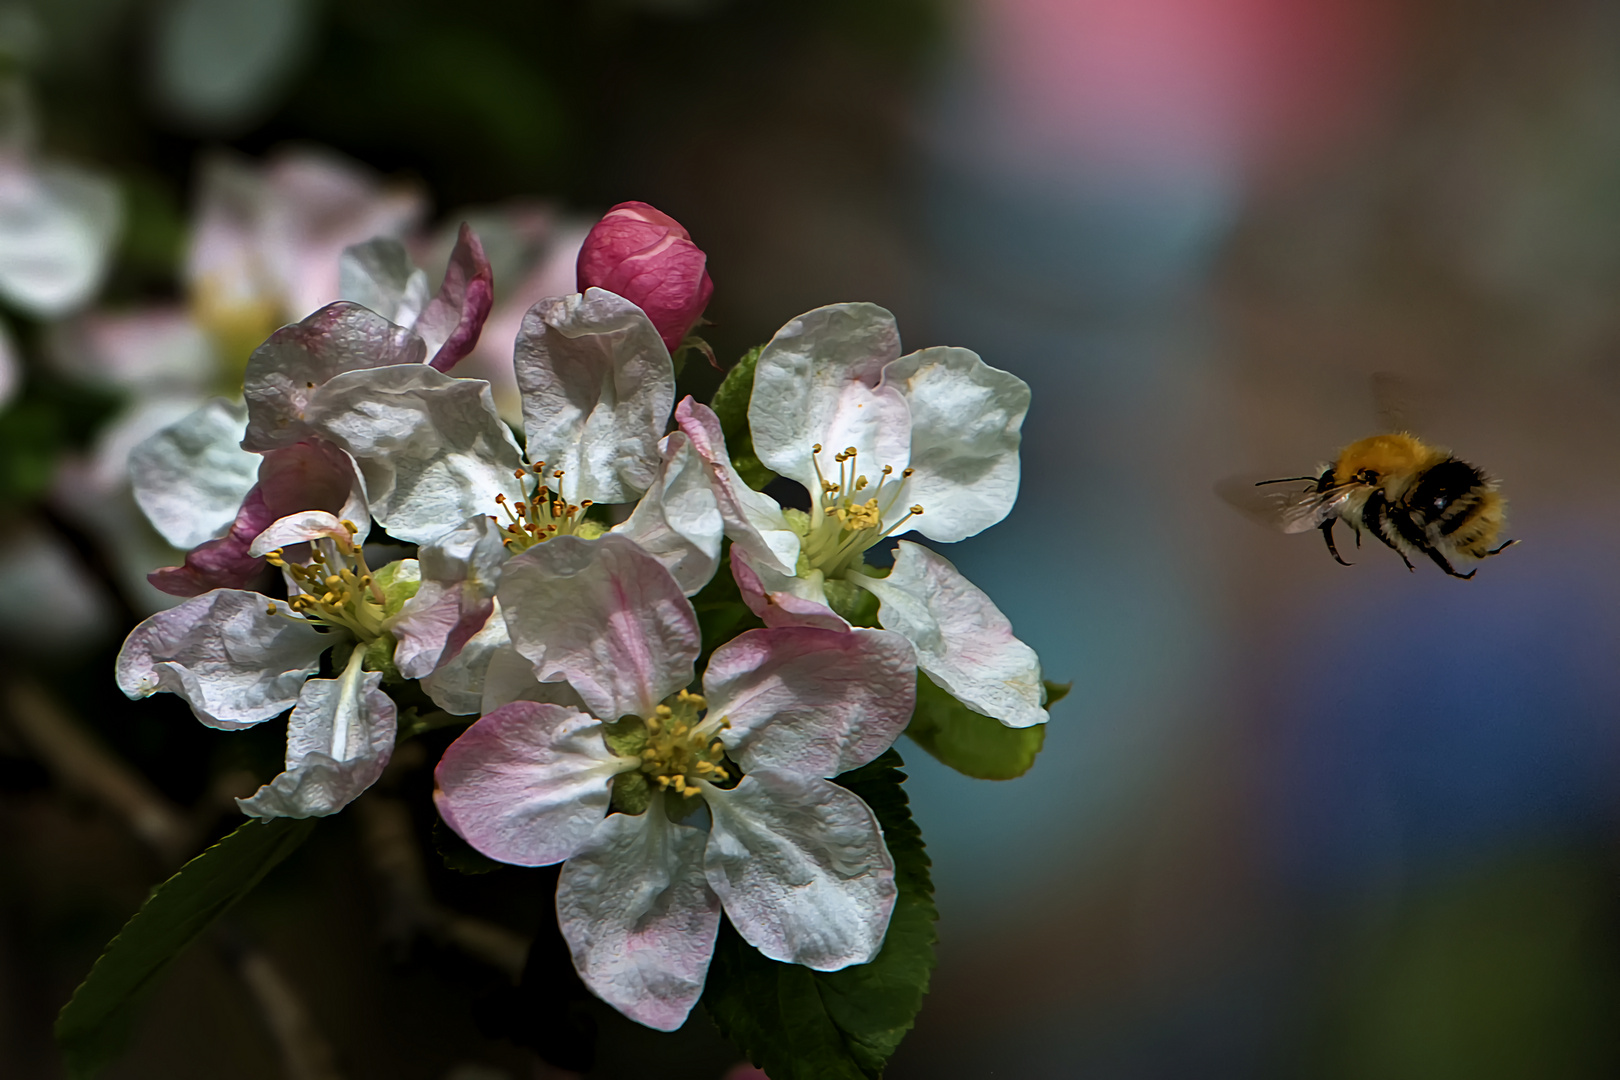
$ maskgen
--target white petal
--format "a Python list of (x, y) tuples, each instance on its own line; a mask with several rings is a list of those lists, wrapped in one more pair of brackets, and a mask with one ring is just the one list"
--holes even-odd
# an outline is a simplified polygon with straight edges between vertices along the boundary
[(435, 801), (445, 822), (474, 848), (497, 861), (526, 866), (548, 865), (568, 858), (586, 842), (608, 809), (613, 776), (640, 765), (636, 759), (618, 758), (605, 746), (601, 724), (593, 717), (556, 705), (517, 701), (478, 720), (446, 750), (435, 772)]
[(592, 992), (630, 1018), (656, 1030), (673, 1031), (682, 1025), (701, 994), (719, 926), (720, 901), (706, 883), (703, 860), (706, 835), (700, 830), (669, 821), (658, 800), (640, 816), (610, 814), (563, 867), (557, 889), (558, 920), (580, 976)]
[[(511, 650), (502, 613), (496, 603), (485, 623), (467, 642), (456, 656), (420, 680), (421, 687), (440, 708), (454, 715), (475, 715), (494, 710), (481, 707), (484, 698), (486, 675), (492, 659), (498, 651), (504, 650), (513, 656), (527, 680), (533, 681), (531, 665)], [(519, 697), (515, 695), (497, 704), (504, 704)]]
[(498, 593), (514, 647), (533, 663), (536, 679), (545, 682), (566, 679), (596, 715), (615, 719), (628, 714), (648, 717), (659, 702), (691, 681), (701, 642), (694, 610), (664, 566), (625, 537), (609, 534), (593, 541), (562, 535), (529, 549), (506, 563)]
[(243, 812), (256, 817), (319, 817), (338, 812), (377, 780), (391, 758), (397, 727), (396, 707), (391, 699), (379, 689), (381, 673), (363, 671), (364, 650), (356, 647), (339, 679), (312, 679), (306, 682), (289, 720), (286, 770), (248, 799), (236, 800)]
[(677, 421), (708, 468), (710, 481), (724, 525), (725, 533), (732, 539), (733, 545), (746, 551), (754, 564), (774, 568), (778, 573), (792, 576), (801, 550), (799, 537), (791, 528), (775, 500), (761, 492), (754, 491), (739, 476), (732, 465), (718, 418), (712, 410), (688, 397), (676, 407)]
[(664, 564), (688, 597), (700, 591), (713, 577), (718, 564), (723, 525), (704, 463), (685, 435), (677, 431), (666, 437), (661, 445), (662, 462), (659, 474), (636, 506), (630, 517), (611, 531), (629, 538)]
[(117, 185), (103, 176), (63, 164), (42, 164), (11, 161), (0, 164), (0, 298), (34, 316), (57, 317), (87, 302), (99, 288), (121, 227), (122, 210)]
[(399, 643), (394, 657), (397, 668), (406, 678), (421, 678), (436, 669), (441, 663), (454, 658), (487, 621), (494, 607), (494, 596), (501, 569), (508, 556), (500, 529), (486, 515), (469, 519), (463, 526), (420, 548), (421, 588), (403, 607), (391, 629)]
[(781, 574), (766, 566), (756, 567), (746, 552), (734, 545), (730, 551), (731, 568), (745, 605), (769, 627), (812, 626), (835, 630), (847, 630), (851, 625), (828, 606), (824, 588), (825, 580), (820, 570), (813, 570), (804, 576)]
[(882, 602), (878, 615), (882, 627), (902, 633), (916, 647), (918, 667), (963, 704), (1010, 727), (1026, 727), (1046, 722), (1039, 660), (1033, 649), (1015, 636), (1009, 622), (985, 593), (962, 576), (951, 563), (927, 548), (908, 541), (898, 543), (893, 569), (886, 579), (852, 574), (846, 579), (871, 591)]
[(922, 505), (926, 513), (912, 521), (913, 529), (940, 543), (960, 541), (1000, 521), (1012, 507), (1018, 493), (1020, 429), (1030, 401), (1030, 389), (1020, 378), (985, 364), (977, 354), (967, 349), (938, 347), (911, 353), (884, 368), (883, 383), (902, 392), (912, 414), (910, 465), (914, 471), (893, 516), (902, 516), (909, 505)]
[(858, 450), (858, 468), (875, 483), (882, 466), (891, 465), (897, 474), (906, 467), (909, 450), (909, 415), (899, 391), (879, 385), (883, 366), (899, 356), (899, 338), (892, 314), (872, 304), (838, 304), (819, 308), (794, 319), (777, 332), (758, 359), (748, 414), (755, 452), (767, 467), (804, 485), (813, 493), (820, 492), (820, 481), (812, 463), (811, 447), (820, 443), (822, 474), (835, 483), (840, 472), (833, 456), (852, 446)]
[(392, 237), (377, 237), (345, 249), (340, 260), (340, 298), (360, 305), (403, 327), (414, 328), (428, 300), (429, 291), (426, 273), (414, 266), (402, 242)]
[(261, 531), (249, 546), (248, 553), (255, 557), (261, 557), (272, 551), (315, 540), (326, 539), (348, 541), (359, 534), (351, 534), (336, 516), (326, 511), (310, 510), (297, 512), (278, 519)]
[(890, 631), (800, 628), (750, 630), (715, 649), (702, 682), (710, 716), (724, 716), (729, 725), (719, 734), (731, 755), (750, 775), (758, 768), (771, 767), (811, 776), (832, 777), (869, 762), (891, 746), (909, 723), (915, 704), (916, 657), (906, 638)]
[(306, 416), (329, 380), (343, 373), (396, 365), (420, 365), (425, 357), (425, 345), (417, 335), (354, 303), (340, 302), (327, 305), (298, 323), (280, 328), (251, 355), (244, 378), (244, 396), (250, 413), (243, 449), (262, 451), (293, 444), (312, 434)]
[(523, 493), (513, 474), (521, 460), (515, 441), (495, 412), (487, 382), (458, 379), (421, 364), (352, 372), (332, 378), (309, 408), (309, 424), (353, 455), (364, 479), (373, 516), (396, 538), (423, 544), (457, 527), (474, 515), (496, 513), (496, 494), (522, 499)]
[(762, 768), (745, 776), (736, 788), (725, 792), (705, 783), (701, 786), (714, 818), (705, 858), (708, 880), (742, 937), (771, 959), (828, 971), (871, 961), (881, 946), (897, 895), (893, 864), (874, 814), (859, 797), (830, 781)]
[(224, 533), (231, 525), (244, 498), (256, 482), (261, 456), (239, 448), (246, 426), (246, 409), (221, 399), (215, 399), (136, 445), (128, 460), (135, 501), (162, 536), (175, 547), (186, 551)]
[(185, 601), (142, 622), (126, 639), (116, 663), (118, 687), (132, 700), (160, 692), (174, 692), (185, 698), (204, 725), (226, 729), (244, 728), (280, 714), (294, 704), (306, 679), (319, 668), (319, 657), (335, 640), (300, 617), (293, 617), (287, 605), (253, 592), (219, 589)]
[(658, 446), (674, 402), (674, 366), (657, 331), (639, 307), (614, 294), (593, 288), (584, 293), (539, 301), (525, 317), (515, 345), (515, 364), (523, 400), (527, 452), (531, 460), (545, 462), (548, 469), (564, 469), (562, 492), (569, 503), (588, 499), (605, 503), (633, 502), (654, 482), (660, 463)]

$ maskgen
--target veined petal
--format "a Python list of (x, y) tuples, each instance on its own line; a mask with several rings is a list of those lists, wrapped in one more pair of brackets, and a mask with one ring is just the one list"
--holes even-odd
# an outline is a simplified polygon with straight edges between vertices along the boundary
[(766, 767), (804, 775), (832, 777), (871, 761), (893, 744), (910, 720), (915, 705), (916, 663), (912, 646), (900, 634), (877, 630), (836, 630), (803, 627), (749, 630), (714, 650), (702, 682), (710, 716), (724, 716), (729, 723), (718, 735), (732, 756), (749, 774)]
[(433, 352), (429, 365), (442, 372), (447, 371), (475, 348), (493, 305), (493, 276), (491, 266), (477, 235), (465, 221), (461, 225), (440, 290), (428, 303), (416, 327)]
[(506, 564), (498, 593), (515, 650), (531, 661), (538, 681), (567, 680), (596, 715), (616, 718), (629, 714), (648, 717), (659, 702), (691, 681), (694, 663), (700, 651), (700, 635), (693, 607), (661, 563), (626, 537), (609, 534), (593, 541), (561, 535), (515, 556)]
[(539, 301), (525, 317), (515, 345), (515, 365), (523, 402), (528, 457), (564, 472), (561, 491), (566, 501), (631, 502), (654, 482), (661, 462), (658, 445), (674, 402), (674, 372), (669, 353), (648, 317), (630, 301), (595, 287), (586, 292)]
[(267, 506), (261, 487), (255, 485), (247, 494), (230, 528), (224, 536), (200, 544), (187, 553), (182, 566), (161, 568), (148, 574), (147, 579), (156, 588), (171, 595), (194, 597), (219, 588), (246, 589), (258, 582), (267, 569), (262, 559), (249, 553), (252, 542), (275, 517)]
[(1009, 621), (985, 594), (960, 574), (951, 563), (929, 549), (908, 541), (899, 541), (892, 571), (886, 579), (850, 574), (848, 580), (872, 592), (882, 602), (878, 615), (882, 627), (902, 633), (916, 647), (918, 667), (965, 705), (1010, 727), (1026, 727), (1046, 722), (1039, 660), (1034, 650), (1014, 635)]
[(249, 417), (243, 449), (260, 452), (295, 443), (313, 434), (305, 415), (328, 381), (342, 373), (396, 365), (420, 365), (425, 357), (425, 346), (417, 334), (353, 303), (340, 301), (322, 308), (298, 323), (280, 328), (251, 355), (244, 378), (244, 391)]
[(701, 830), (669, 821), (658, 798), (642, 815), (609, 814), (585, 843), (563, 866), (557, 888), (558, 920), (581, 978), (595, 994), (633, 1020), (659, 1031), (673, 1031), (682, 1025), (701, 994), (719, 926), (720, 902), (706, 881), (704, 867), (705, 834)]
[(508, 556), (500, 530), (487, 515), (470, 518), (461, 527), (420, 548), (421, 586), (416, 595), (405, 603), (391, 629), (398, 641), (395, 657), (396, 668), (407, 678), (421, 678), (458, 654), (471, 638), (485, 626), (494, 608), (494, 596), (501, 569)]
[(356, 303), (403, 327), (415, 328), (428, 301), (427, 275), (414, 265), (403, 243), (393, 236), (379, 236), (344, 249), (339, 264), (341, 299)]
[(775, 499), (749, 488), (732, 466), (719, 420), (711, 409), (686, 397), (676, 408), (676, 421), (708, 468), (710, 482), (728, 537), (750, 555), (750, 561), (790, 576), (794, 573), (800, 550), (799, 536), (790, 528)]
[(688, 597), (700, 591), (712, 578), (718, 565), (723, 524), (704, 464), (685, 435), (678, 431), (665, 437), (660, 446), (662, 461), (660, 471), (627, 520), (610, 531), (627, 537), (662, 562)]
[(533, 665), (508, 644), (491, 654), (486, 669), (481, 709), (485, 714), (513, 701), (530, 701), (554, 704), (585, 712), (585, 703), (567, 681), (540, 682), (535, 679)]
[(436, 770), (435, 802), (446, 823), (478, 851), (497, 861), (526, 866), (548, 865), (568, 858), (588, 840), (608, 809), (612, 777), (640, 764), (638, 760), (616, 757), (604, 743), (601, 723), (585, 713), (551, 704), (516, 702), (484, 716), (447, 748)]
[(237, 800), (238, 806), (249, 816), (302, 818), (324, 816), (338, 812), (376, 781), (391, 758), (397, 727), (396, 707), (391, 699), (379, 689), (382, 674), (363, 670), (364, 649), (355, 648), (340, 678), (308, 680), (289, 719), (286, 769), (252, 797)]
[(734, 545), (729, 552), (733, 575), (745, 604), (769, 627), (809, 626), (832, 630), (847, 630), (851, 625), (827, 606), (822, 573), (815, 569), (805, 576), (778, 573), (767, 566), (756, 567), (746, 552)]
[[(504, 618), (497, 603), (492, 605), (491, 612), (484, 624), (466, 643), (456, 656), (445, 662), (420, 680), (421, 687), (439, 707), (454, 715), (477, 715), (494, 710), (481, 707), (484, 699), (486, 675), (493, 657), (502, 650), (511, 654), (527, 679), (533, 681), (532, 666), (513, 651), (506, 630)], [(519, 695), (514, 695), (499, 704), (518, 699)]]
[(335, 640), (293, 613), (284, 602), (270, 600), (260, 593), (221, 589), (196, 597), (146, 619), (127, 637), (116, 663), (118, 686), (132, 700), (160, 692), (173, 692), (183, 697), (203, 724), (222, 729), (240, 729), (274, 717), (295, 704), (305, 680), (319, 668), (319, 657)]
[(425, 544), (476, 515), (495, 512), (497, 493), (519, 500), (525, 496), (514, 475), (521, 458), (510, 432), (495, 412), (488, 384), (479, 380), (457, 379), (422, 364), (352, 372), (332, 378), (309, 410), (309, 424), (353, 455), (362, 473), (373, 514), (395, 538)]
[(934, 347), (909, 354), (885, 366), (882, 384), (899, 390), (908, 402), (911, 418), (910, 476), (904, 499), (899, 499), (889, 515), (896, 521), (914, 503), (926, 510), (911, 526), (936, 542), (955, 542), (973, 535), (1002, 520), (1011, 508), (1018, 493), (1020, 429), (1030, 401), (1030, 389), (1020, 378), (985, 364), (976, 353), (962, 348)]
[(256, 482), (261, 458), (240, 448), (247, 420), (245, 407), (216, 398), (136, 445), (128, 460), (135, 500), (162, 537), (175, 547), (186, 551), (223, 534), (232, 524), (244, 499)]
[(897, 896), (893, 864), (874, 814), (855, 794), (826, 780), (767, 768), (748, 773), (734, 790), (723, 791), (701, 782), (713, 819), (705, 860), (708, 879), (742, 937), (771, 959), (826, 971), (871, 961), (881, 946)]
[(833, 456), (852, 446), (857, 449), (859, 466), (874, 482), (884, 464), (900, 473), (907, 465), (910, 444), (909, 415), (899, 391), (879, 384), (883, 366), (899, 356), (899, 335), (892, 315), (880, 306), (864, 304), (832, 304), (799, 316), (780, 329), (758, 358), (748, 414), (755, 452), (767, 467), (804, 485), (815, 497), (820, 491), (820, 480), (812, 463), (811, 447), (820, 443), (822, 475), (835, 482), (840, 470)]

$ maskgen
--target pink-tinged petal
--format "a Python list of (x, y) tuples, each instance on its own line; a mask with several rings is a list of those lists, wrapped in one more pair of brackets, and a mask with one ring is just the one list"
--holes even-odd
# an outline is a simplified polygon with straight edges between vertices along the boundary
[(658, 447), (674, 402), (674, 372), (670, 355), (643, 311), (621, 297), (595, 288), (585, 293), (543, 300), (528, 311), (515, 345), (515, 365), (523, 401), (528, 458), (564, 472), (560, 488), (567, 501), (633, 502), (655, 481), (661, 461)]
[(847, 630), (851, 625), (826, 605), (821, 572), (813, 571), (806, 577), (780, 574), (766, 567), (756, 567), (746, 552), (734, 545), (730, 551), (732, 572), (745, 604), (769, 627), (816, 627), (832, 630)]
[[(804, 485), (812, 493), (820, 492), (820, 475), (836, 483), (841, 472), (834, 456), (853, 446), (858, 452), (856, 468), (875, 485), (885, 464), (899, 474), (907, 466), (910, 447), (910, 417), (904, 398), (896, 388), (879, 385), (883, 366), (899, 356), (899, 338), (892, 314), (872, 304), (837, 304), (813, 310), (787, 323), (769, 342), (758, 359), (748, 413), (754, 449), (765, 466)], [(818, 475), (812, 461), (813, 455), (823, 471)], [(814, 456), (811, 449), (819, 443), (822, 452)]]
[(686, 397), (676, 406), (676, 420), (708, 468), (710, 484), (723, 520), (725, 532), (732, 542), (749, 554), (751, 562), (774, 568), (779, 574), (793, 575), (800, 551), (800, 538), (790, 527), (774, 499), (749, 487), (739, 476), (732, 465), (718, 418), (711, 409)]
[(204, 725), (225, 729), (245, 728), (275, 716), (293, 706), (306, 679), (318, 669), (320, 656), (335, 640), (300, 617), (294, 617), (287, 605), (258, 593), (221, 589), (193, 598), (144, 620), (127, 638), (116, 661), (117, 684), (127, 696), (135, 700), (159, 692), (173, 692), (184, 698)]
[(247, 425), (245, 408), (216, 398), (140, 442), (127, 456), (127, 465), (135, 501), (163, 538), (178, 549), (186, 550), (218, 537), (229, 529), (249, 491), (255, 486), (261, 464), (260, 456), (242, 450), (239, 445)]
[(906, 355), (884, 367), (883, 382), (904, 394), (911, 414), (911, 478), (884, 525), (903, 515), (911, 504), (923, 505), (926, 512), (912, 523), (917, 532), (935, 541), (956, 543), (1002, 520), (1012, 507), (1019, 488), (1021, 427), (1031, 399), (1028, 386), (1014, 375), (986, 365), (978, 355), (966, 349), (935, 347)]
[(318, 440), (253, 456), (259, 463), (259, 482), (247, 494), (226, 536), (199, 545), (187, 554), (183, 566), (163, 568), (148, 575), (151, 585), (171, 595), (196, 596), (215, 588), (251, 588), (266, 574), (265, 563), (251, 547), (262, 531), (273, 522), (305, 507), (344, 512), (345, 518), (356, 522), (362, 536), (370, 529), (363, 501), (352, 505), (359, 484), (351, 460), (338, 449)]
[(741, 936), (770, 959), (828, 971), (871, 961), (880, 949), (897, 896), (893, 863), (872, 810), (853, 793), (825, 779), (766, 768), (748, 773), (735, 788), (725, 792), (704, 782), (702, 789), (713, 818), (705, 859), (708, 880)]
[(608, 809), (613, 776), (640, 765), (636, 759), (618, 758), (605, 746), (600, 721), (578, 711), (551, 704), (516, 701), (478, 720), (446, 750), (436, 770), (435, 802), (447, 825), (476, 849), (494, 860), (524, 866), (550, 865), (568, 858), (588, 840)]
[(363, 671), (363, 649), (355, 649), (341, 676), (336, 679), (311, 679), (306, 682), (289, 720), (285, 770), (250, 798), (237, 800), (238, 806), (249, 816), (303, 818), (333, 815), (376, 782), (391, 758), (397, 729), (396, 707), (390, 698), (379, 689), (381, 673)]
[(513, 646), (532, 663), (538, 681), (567, 680), (596, 715), (615, 718), (630, 714), (649, 717), (658, 703), (691, 681), (701, 637), (692, 605), (661, 563), (625, 537), (609, 534), (593, 541), (562, 535), (531, 548), (507, 562), (498, 591)]
[(626, 536), (663, 563), (688, 597), (695, 594), (711, 580), (718, 565), (723, 526), (706, 469), (684, 434), (677, 432), (667, 435), (660, 445), (663, 460), (661, 470), (628, 519), (610, 530), (615, 534)]
[(252, 542), (274, 518), (267, 506), (261, 489), (255, 485), (244, 500), (232, 525), (224, 537), (203, 543), (188, 552), (182, 566), (161, 568), (148, 574), (148, 581), (156, 588), (169, 595), (195, 597), (215, 589), (249, 589), (268, 573), (264, 560), (250, 553)]
[(134, 310), (90, 311), (54, 328), (47, 340), (48, 354), (53, 366), (60, 365), (61, 371), (85, 382), (113, 385), (140, 394), (206, 395), (216, 381), (216, 346), (187, 307), (143, 306)]
[(481, 516), (470, 519), (460, 528), (420, 548), (421, 585), (417, 593), (405, 603), (391, 629), (398, 641), (395, 656), (396, 667), (406, 678), (422, 678), (457, 656), (474, 635), (484, 628), (494, 608), (494, 596), (501, 569), (508, 556), (500, 529), (487, 517)]
[(110, 178), (66, 164), (7, 155), (0, 158), (0, 295), (10, 305), (35, 317), (56, 318), (88, 302), (101, 286), (124, 217), (118, 187)]
[(250, 545), (249, 553), (255, 556), (262, 556), (272, 551), (315, 540), (329, 539), (347, 542), (355, 538), (333, 514), (324, 511), (313, 510), (297, 512), (276, 520), (264, 528)]
[(1014, 635), (1009, 621), (984, 592), (963, 577), (950, 562), (927, 548), (908, 541), (900, 541), (890, 576), (880, 579), (851, 574), (848, 579), (873, 593), (881, 601), (878, 617), (882, 627), (902, 633), (916, 647), (918, 667), (963, 704), (1010, 727), (1025, 727), (1047, 722), (1039, 660), (1034, 650)]
[(658, 799), (642, 815), (609, 814), (562, 868), (557, 890), (558, 921), (581, 978), (596, 995), (631, 1019), (656, 1030), (673, 1031), (682, 1025), (701, 994), (719, 927), (721, 903), (706, 881), (704, 868), (705, 832), (669, 821)]
[(277, 330), (250, 358), (244, 378), (244, 394), (250, 414), (243, 448), (254, 452), (289, 446), (320, 432), (310, 429), (305, 415), (328, 381), (342, 373), (396, 365), (422, 364), (426, 349), (419, 336), (356, 304), (341, 301), (327, 305), (304, 320)]
[(719, 735), (733, 758), (749, 773), (764, 766), (812, 776), (833, 777), (871, 761), (893, 744), (910, 720), (915, 704), (916, 668), (914, 650), (903, 636), (886, 631), (795, 628), (749, 630), (714, 650), (703, 680), (710, 716), (724, 716), (729, 724)]
[(308, 412), (309, 424), (354, 457), (364, 479), (372, 514), (397, 538), (415, 543), (428, 543), (476, 515), (498, 513), (497, 495), (524, 499), (523, 487), (514, 477), (521, 458), (510, 431), (496, 414), (487, 382), (455, 378), (420, 364), (346, 373), (332, 378)]
[(438, 293), (428, 304), (417, 325), (417, 330), (436, 351), (429, 363), (436, 370), (447, 371), (475, 348), (493, 305), (493, 273), (479, 238), (467, 223), (463, 223), (446, 269), (444, 281)]
[(688, 231), (673, 218), (643, 202), (627, 202), (616, 205), (591, 229), (580, 249), (577, 268), (577, 290), (582, 293), (595, 286), (630, 300), (645, 312), (671, 353), (678, 349), (707, 306), (714, 288), (706, 269), (706, 254), (692, 242)]
[(541, 683), (535, 679), (532, 664), (508, 644), (504, 648), (493, 651), (486, 666), (481, 709), (485, 714), (514, 701), (530, 701), (554, 704), (581, 711), (585, 710), (585, 704), (569, 683), (562, 681)]

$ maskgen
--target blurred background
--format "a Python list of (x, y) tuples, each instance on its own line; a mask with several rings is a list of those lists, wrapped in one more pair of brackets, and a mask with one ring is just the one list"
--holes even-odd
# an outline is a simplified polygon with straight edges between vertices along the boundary
[[(143, 573), (176, 560), (134, 512), (121, 474), (133, 443), (234, 379), (264, 333), (335, 297), (337, 252), (379, 231), (402, 235), (431, 267), (457, 221), (473, 220), (491, 250), (499, 305), (477, 362), (495, 376), (524, 307), (570, 287), (582, 231), (613, 202), (645, 199), (688, 226), (717, 285), (705, 335), (726, 363), (811, 306), (866, 299), (894, 310), (909, 346), (965, 345), (1032, 384), (1020, 501), (1006, 523), (947, 552), (1075, 691), (1057, 707), (1037, 766), (1018, 782), (968, 781), (902, 741), (938, 887), (941, 966), (890, 1078), (1552, 1078), (1620, 1076), (1620, 724), (1620, 580), (1611, 555), (1620, 497), (1620, 9), (1598, 0), (1473, 4), (1444, 0), (594, 0), (445, 5), (406, 0), (44, 0), (0, 8), (0, 1075), (59, 1077), (49, 1024), (104, 944), (167, 871), (233, 823), (231, 798), (277, 770), (281, 733), (206, 731), (172, 695), (130, 704), (110, 678), (121, 636), (160, 602)], [(554, 873), (508, 869), (466, 878), (415, 851), (430, 822), (427, 739), (171, 970), (111, 1078), (416, 1077), (438, 1080), (725, 1075), (739, 1060), (700, 1011), (676, 1036), (652, 1034), (562, 987), (567, 958), (543, 949)], [(1502, 479), (1518, 546), (1463, 583), (1366, 546), (1338, 567), (1313, 537), (1268, 533), (1213, 496), (1220, 479), (1305, 474), (1378, 425), (1374, 371), (1413, 386), (1411, 426)], [(682, 377), (699, 394), (717, 377), (697, 364)]]

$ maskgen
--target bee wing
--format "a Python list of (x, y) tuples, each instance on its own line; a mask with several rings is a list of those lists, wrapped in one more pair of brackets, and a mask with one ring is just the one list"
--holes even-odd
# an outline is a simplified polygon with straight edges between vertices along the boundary
[(1424, 418), (1433, 412), (1433, 405), (1440, 395), (1438, 387), (1432, 382), (1410, 374), (1379, 371), (1368, 377), (1381, 430), (1389, 432), (1408, 432), (1419, 430), (1424, 424)]
[(1343, 486), (1323, 492), (1314, 488), (1290, 488), (1284, 484), (1268, 484), (1240, 478), (1231, 478), (1215, 484), (1216, 493), (1226, 502), (1263, 524), (1289, 534), (1306, 532), (1318, 528), (1326, 521), (1337, 516), (1340, 507), (1350, 494), (1350, 486)]

